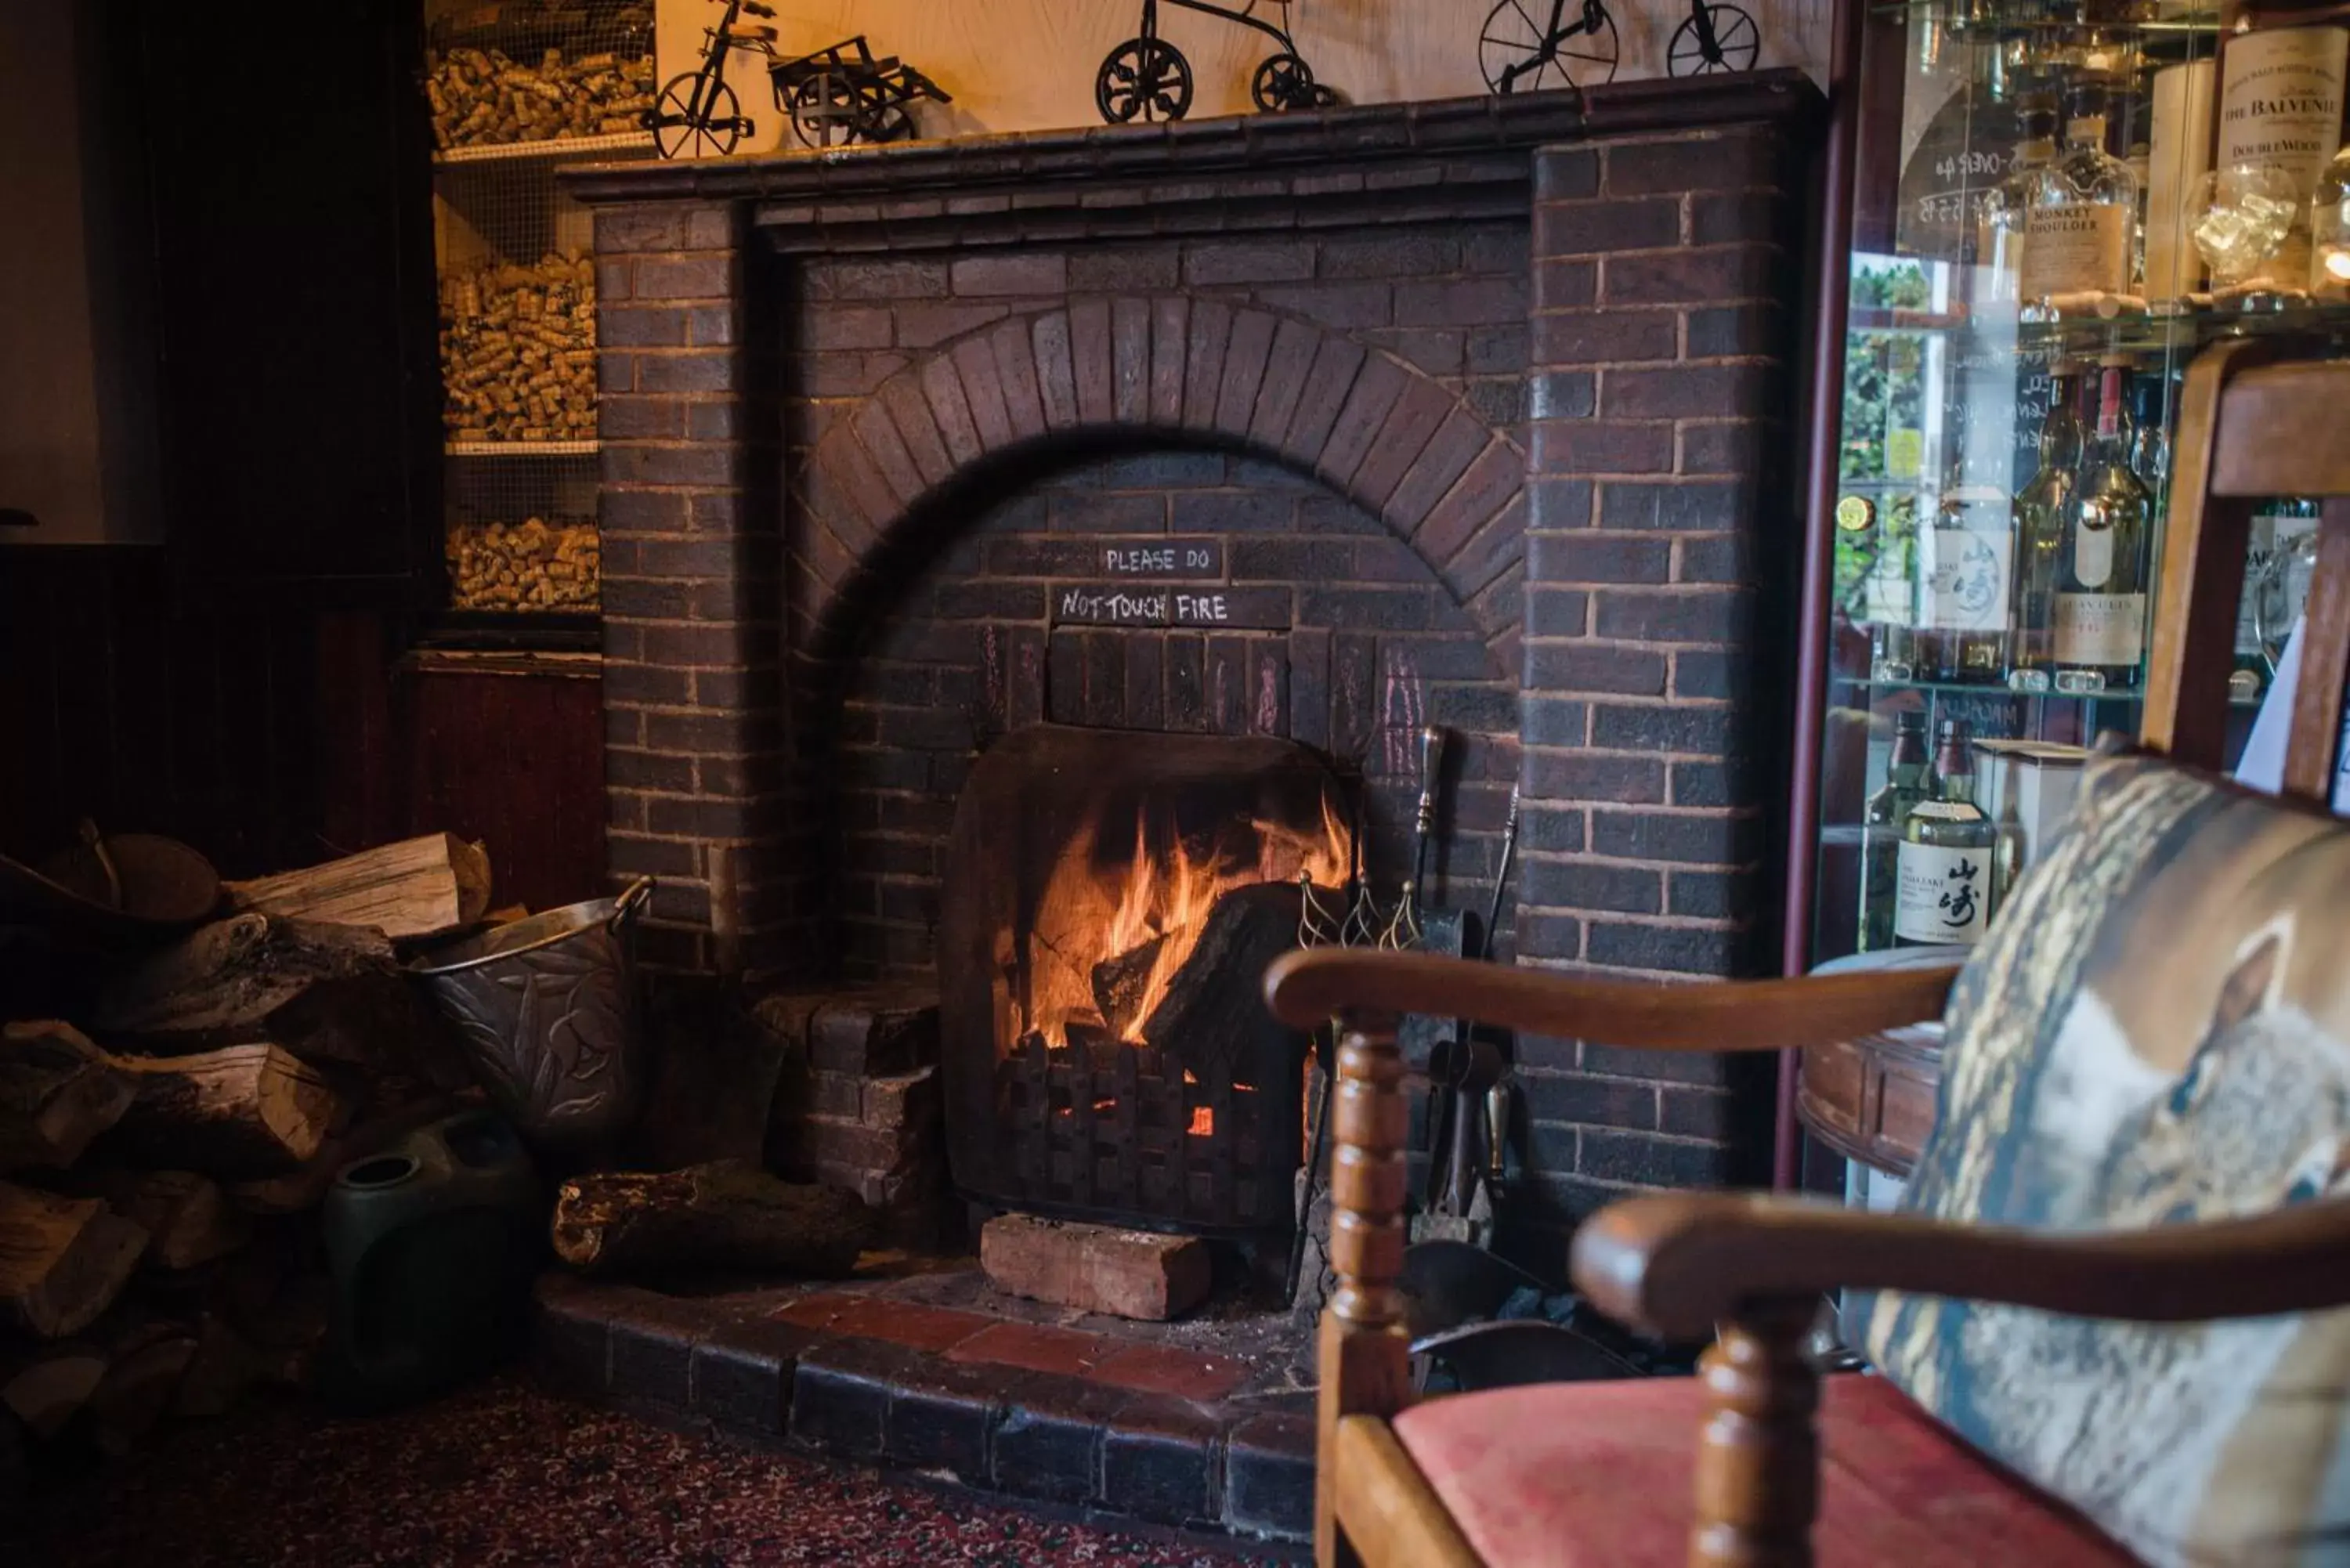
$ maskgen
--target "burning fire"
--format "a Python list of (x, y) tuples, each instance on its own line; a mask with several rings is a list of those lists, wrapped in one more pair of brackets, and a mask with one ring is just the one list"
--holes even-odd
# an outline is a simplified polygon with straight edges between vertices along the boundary
[(1214, 1129), (1214, 1115), (1211, 1107), (1199, 1106), (1193, 1109), (1191, 1122), (1187, 1129), (1188, 1136), (1203, 1137), (1212, 1136)]
[[(1031, 971), (1028, 1014), (1019, 1027), (1040, 1031), (1049, 1047), (1070, 1044), (1072, 1026), (1133, 1044), (1146, 1044), (1143, 1028), (1195, 948), (1216, 900), (1233, 889), (1263, 883), (1295, 884), (1302, 874), (1326, 889), (1343, 887), (1347, 876), (1351, 836), (1330, 795), (1324, 796), (1320, 823), (1305, 829), (1260, 819), (1209, 841), (1186, 841), (1171, 820), (1162, 823), (1155, 848), (1152, 818), (1139, 810), (1131, 826), (1131, 851), (1112, 865), (1097, 867), (1096, 847), (1126, 836), (1126, 828), (1097, 823), (1076, 836), (1056, 865), (1029, 938)], [(1095, 967), (1112, 960), (1128, 960), (1113, 1018), (1105, 1015)], [(1213, 1116), (1204, 1109), (1195, 1114), (1191, 1132), (1204, 1135)]]

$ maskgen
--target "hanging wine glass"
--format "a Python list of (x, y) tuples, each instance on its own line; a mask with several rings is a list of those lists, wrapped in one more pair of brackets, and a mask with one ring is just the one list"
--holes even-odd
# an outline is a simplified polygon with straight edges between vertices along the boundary
[(2282, 248), (2303, 207), (2293, 180), (2284, 171), (2267, 165), (2240, 164), (2205, 173), (2198, 180), (2189, 196), (2189, 210), (2194, 216), (2190, 237), (2211, 272), (2214, 296), (2231, 296), (2247, 307), (2280, 304), (2280, 285), (2262, 269)]

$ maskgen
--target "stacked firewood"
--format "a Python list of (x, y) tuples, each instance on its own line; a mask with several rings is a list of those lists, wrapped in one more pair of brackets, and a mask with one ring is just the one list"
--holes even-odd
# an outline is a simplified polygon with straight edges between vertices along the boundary
[(479, 847), (436, 835), (303, 871), (230, 887), (229, 913), (161, 950), (113, 966), (82, 1016), (0, 1023), (0, 1496), (9, 1462), (46, 1445), (85, 1444), (119, 1455), (169, 1417), (218, 1414), (255, 1384), (306, 1384), (329, 1319), (317, 1210), (339, 1168), (470, 1097), (463, 1067), (428, 1007), (401, 975), (394, 944), (477, 921), (488, 898), (487, 866)]
[(501, 521), (452, 524), (447, 532), (445, 548), (453, 607), (460, 609), (593, 610), (598, 603), (599, 541), (593, 519), (556, 519), (551, 523), (534, 514), (517, 524)]
[(628, 57), (603, 50), (567, 58), (560, 48), (546, 48), (534, 67), (523, 65), (498, 49), (457, 47), (432, 57), (426, 86), (437, 145), (442, 149), (539, 141), (639, 131), (653, 101), (655, 62), (649, 57)]
[(452, 440), (469, 441), (525, 441), (593, 439), (597, 434), (596, 291), (593, 258), (577, 249), (546, 254), (535, 266), (494, 261), (442, 278), (440, 313), (445, 426)]

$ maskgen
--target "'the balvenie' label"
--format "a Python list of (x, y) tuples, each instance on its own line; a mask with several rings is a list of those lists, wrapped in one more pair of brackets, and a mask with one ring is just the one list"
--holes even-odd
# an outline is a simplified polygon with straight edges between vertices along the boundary
[(2067, 202), (2028, 209), (2018, 294), (2027, 302), (2054, 296), (2096, 292), (2117, 294), (2126, 292), (2133, 211), (2126, 205), (2086, 202)]
[[(1898, 848), (1895, 935), (1917, 942), (1972, 944), (1980, 940), (1988, 926), (1991, 858), (1988, 850), (1930, 846), (1904, 841)], [(1912, 809), (1915, 814), (1934, 815), (1928, 809), (1941, 803), (1926, 802)]]
[(2106, 668), (2136, 666), (2142, 654), (2147, 597), (2141, 594), (2059, 594), (2055, 598), (2054, 656), (2059, 664)]
[[(2346, 61), (2350, 63), (2350, 31), (2332, 26), (2257, 30), (2229, 37), (2223, 51), (2216, 167), (2223, 171), (2244, 163), (2278, 169), (2291, 178), (2295, 199), (2305, 202), (2339, 145)], [(2257, 268), (2257, 276), (2297, 287), (2307, 278), (2310, 244), (2305, 221), (2298, 223), (2281, 251)]]

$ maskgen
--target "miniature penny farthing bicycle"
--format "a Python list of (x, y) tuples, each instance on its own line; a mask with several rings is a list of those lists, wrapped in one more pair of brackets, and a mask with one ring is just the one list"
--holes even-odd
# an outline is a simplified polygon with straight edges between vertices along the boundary
[[(1621, 52), (1616, 25), (1605, 0), (1500, 0), (1487, 16), (1480, 38), (1480, 64), (1488, 88), (1495, 93), (1604, 84), (1613, 79)], [(1752, 68), (1759, 54), (1760, 33), (1751, 15), (1735, 4), (1690, 0), (1690, 15), (1671, 35), (1667, 50), (1668, 72), (1675, 78)]]
[[(1187, 114), (1193, 97), (1193, 76), (1188, 58), (1157, 33), (1159, 0), (1142, 0), (1139, 35), (1116, 47), (1100, 65), (1096, 82), (1097, 106), (1106, 123), (1180, 119)], [(1200, 0), (1166, 0), (1167, 4), (1247, 26), (1270, 36), (1279, 47), (1257, 66), (1251, 81), (1251, 99), (1265, 113), (1334, 105), (1336, 94), (1318, 84), (1296, 47), (1286, 25), (1291, 0), (1263, 0), (1280, 8), (1283, 19), (1279, 24), (1254, 16), (1259, 0), (1248, 0), (1240, 9), (1231, 9)]]

